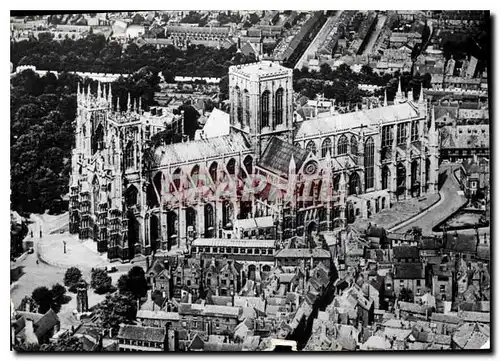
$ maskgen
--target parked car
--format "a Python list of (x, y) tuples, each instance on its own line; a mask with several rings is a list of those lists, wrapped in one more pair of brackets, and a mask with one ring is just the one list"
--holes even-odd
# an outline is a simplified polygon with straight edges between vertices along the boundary
[(31, 246), (28, 250), (28, 254), (33, 254), (34, 252), (34, 250)]
[(107, 272), (109, 273), (113, 273), (118, 271), (119, 270), (115, 267), (113, 266), (109, 266), (107, 267), (106, 268)]

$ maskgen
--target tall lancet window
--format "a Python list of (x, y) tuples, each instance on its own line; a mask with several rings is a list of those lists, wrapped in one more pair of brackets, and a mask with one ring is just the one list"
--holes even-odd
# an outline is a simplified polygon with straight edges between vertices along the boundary
[(134, 166), (134, 154), (133, 143), (131, 140), (127, 145), (125, 151), (125, 169), (133, 168)]
[(284, 92), (283, 88), (279, 88), (276, 92), (275, 105), (275, 113), (276, 125), (282, 124), (283, 122), (283, 96)]
[(365, 143), (364, 155), (365, 175), (365, 185), (366, 189), (374, 188), (374, 142), (371, 136)]
[(250, 126), (250, 97), (249, 93), (247, 89), (245, 89), (244, 92), (244, 98), (245, 116), (245, 125)]
[(236, 96), (236, 106), (237, 120), (242, 126), (243, 124), (243, 102), (241, 90), (238, 87), (235, 88)]
[(262, 128), (267, 127), (269, 127), (269, 113), (270, 103), (269, 105), (270, 92), (266, 90), (267, 91), (264, 91), (261, 97), (261, 126)]

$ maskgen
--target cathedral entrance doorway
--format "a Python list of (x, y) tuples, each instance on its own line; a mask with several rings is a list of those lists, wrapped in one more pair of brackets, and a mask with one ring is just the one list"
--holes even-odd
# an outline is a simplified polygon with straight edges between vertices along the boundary
[(417, 160), (414, 160), (411, 164), (411, 185), (412, 195), (417, 197), (420, 196), (420, 183), (418, 179), (418, 171), (419, 165)]
[(197, 214), (195, 209), (191, 207), (187, 207), (185, 212), (186, 226), (186, 234), (188, 239), (193, 241), (195, 237), (196, 239), (196, 218)]
[(178, 240), (177, 241), (178, 233), (178, 222), (176, 213), (172, 211), (168, 211), (170, 212), (167, 212), (167, 250), (170, 251), (172, 245), (173, 245), (177, 244)]
[(135, 216), (132, 212), (128, 212), (128, 224), (127, 235), (128, 245), (127, 243), (128, 249), (128, 259), (133, 259), (135, 255), (135, 244), (138, 243), (139, 239), (138, 240), (139, 232), (139, 224)]
[(248, 266), (248, 279), (255, 281), (256, 279), (256, 266), (252, 264)]

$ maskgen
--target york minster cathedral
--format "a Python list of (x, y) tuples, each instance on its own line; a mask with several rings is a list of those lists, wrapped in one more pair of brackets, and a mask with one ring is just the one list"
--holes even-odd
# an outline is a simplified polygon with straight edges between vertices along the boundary
[[(195, 239), (263, 238), (258, 229), (253, 233), (245, 233), (241, 226), (250, 222), (272, 230), (278, 246), (291, 239), (306, 239), (314, 232), (334, 231), (354, 222), (357, 217), (366, 218), (391, 206), (393, 202), (438, 191), (438, 133), (435, 126), (434, 113), (424, 100), (422, 91), (417, 101), (402, 93), (400, 86), (393, 105), (384, 100), (382, 106), (340, 114), (333, 108), (305, 120), (299, 119), (293, 105), (292, 70), (270, 61), (229, 67), (230, 114), (214, 111), (230, 118), (226, 128), (223, 121), (209, 121), (194, 140), (170, 144), (151, 142), (151, 137), (160, 132), (168, 130), (181, 133), (183, 129), (183, 114), (175, 115), (156, 107), (145, 113), (138, 101), (128, 98), (127, 109), (114, 109), (111, 88), (99, 86), (96, 96), (79, 87), (77, 96), (76, 145), (72, 155), (72, 172), (70, 184), (70, 231), (83, 239), (94, 239), (100, 252), (106, 252), (110, 260), (126, 261), (138, 256), (179, 250), (187, 251)], [(207, 126), (223, 128), (214, 133)]]

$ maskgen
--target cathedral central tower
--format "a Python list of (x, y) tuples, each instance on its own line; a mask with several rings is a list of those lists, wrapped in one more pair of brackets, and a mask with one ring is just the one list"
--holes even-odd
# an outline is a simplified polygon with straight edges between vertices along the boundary
[(256, 63), (234, 66), (229, 67), (230, 124), (233, 131), (237, 130), (246, 134), (252, 144), (256, 157), (259, 158), (272, 136), (277, 136), (288, 142), (292, 142), (293, 132), (292, 83), (293, 71), (269, 60)]

